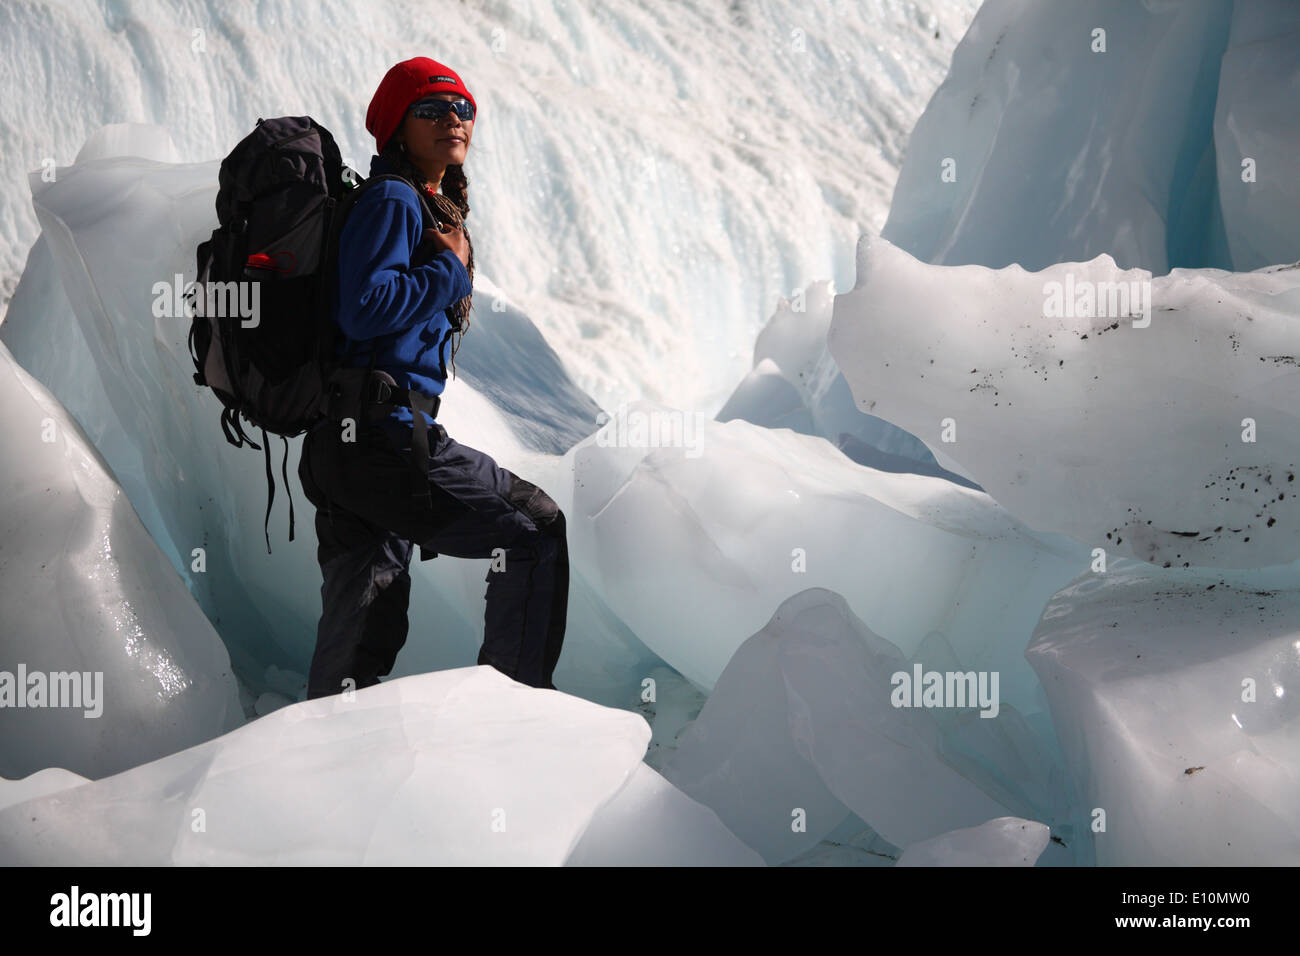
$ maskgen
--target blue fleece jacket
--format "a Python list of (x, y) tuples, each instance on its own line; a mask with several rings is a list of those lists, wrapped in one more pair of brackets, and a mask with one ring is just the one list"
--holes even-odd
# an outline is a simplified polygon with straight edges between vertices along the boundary
[[(385, 181), (366, 190), (350, 213), (339, 238), (338, 283), (333, 317), (344, 335), (338, 354), (352, 347), (344, 362), (351, 367), (368, 367), (372, 345), (376, 348), (375, 367), (389, 372), (400, 387), (411, 388), (429, 397), (440, 394), (445, 386), (447, 361), (452, 331), (447, 309), (473, 291), (466, 268), (451, 250), (443, 250), (424, 265), (411, 266), (411, 260), (422, 240), (424, 227), (420, 202), (411, 186), (399, 181)], [(410, 409), (399, 405), (388, 423), (408, 433), (413, 420)], [(380, 156), (373, 156), (370, 168), (371, 176), (395, 171)]]

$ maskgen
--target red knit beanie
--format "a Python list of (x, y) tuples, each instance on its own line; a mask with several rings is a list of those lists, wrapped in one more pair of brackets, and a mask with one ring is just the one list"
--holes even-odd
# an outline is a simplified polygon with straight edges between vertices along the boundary
[(474, 99), (458, 75), (447, 66), (425, 57), (417, 57), (396, 64), (384, 76), (369, 105), (366, 118), (366, 128), (376, 138), (376, 151), (380, 152), (401, 124), (407, 110), (412, 103), (433, 93), (452, 92), (461, 94), (477, 109)]

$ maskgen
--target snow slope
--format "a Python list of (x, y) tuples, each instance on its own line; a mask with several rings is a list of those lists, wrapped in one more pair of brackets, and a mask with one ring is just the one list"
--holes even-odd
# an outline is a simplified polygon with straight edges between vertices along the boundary
[(237, 5), (215, 0), (23, 0), (0, 5), (0, 183), (0, 298), (8, 299), (38, 228), (24, 180), (30, 171), (69, 165), (84, 141), (102, 125), (129, 122), (161, 125), (171, 132), (181, 162), (211, 162), (225, 155), (262, 116), (311, 114), (337, 134), (345, 156), (362, 169), (375, 145), (364, 129), (365, 106), (386, 69), (398, 60), (427, 54), (462, 74), (481, 108), (468, 165), (472, 227), (478, 265), (538, 326), (583, 390), (604, 406), (643, 396), (714, 412), (746, 369), (752, 338), (778, 298), (815, 279), (834, 277), (844, 289), (852, 281), (852, 244), (860, 230), (881, 227), (907, 135), (978, 5), (976, 0), (876, 0), (870, 3), (684, 0), (668, 3), (473, 0), (432, 10), (419, 3), (279, 0)]

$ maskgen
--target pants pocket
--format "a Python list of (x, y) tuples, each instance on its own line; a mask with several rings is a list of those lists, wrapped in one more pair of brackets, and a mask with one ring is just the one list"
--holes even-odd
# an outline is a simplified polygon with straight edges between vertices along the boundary
[(562, 528), (562, 513), (553, 499), (543, 490), (534, 484), (510, 472), (511, 481), (508, 499), (517, 509), (527, 514), (539, 530), (552, 534)]

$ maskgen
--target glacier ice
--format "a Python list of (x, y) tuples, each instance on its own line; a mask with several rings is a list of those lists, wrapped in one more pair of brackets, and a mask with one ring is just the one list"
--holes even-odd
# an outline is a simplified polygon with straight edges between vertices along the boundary
[[(827, 343), (860, 408), (920, 437), (943, 466), (967, 475), (1031, 529), (1061, 532), (1106, 553), (1047, 604), (1028, 654), (1042, 682), (1077, 797), (1074, 832), (1090, 833), (1096, 862), (1132, 864), (1290, 863), (1295, 857), (1295, 748), (1285, 689), (1294, 665), (1297, 522), (1294, 492), (1300, 442), (1295, 343), (1300, 304), (1300, 239), (1294, 110), (1300, 11), (1286, 2), (1044, 5), (988, 0), (955, 53), (952, 68), (913, 132), (882, 238), (861, 239), (855, 288), (836, 299)], [(1100, 309), (1116, 279), (1151, 290), (1148, 309)], [(1047, 297), (1073, 287), (1098, 294), (1053, 311)], [(1259, 672), (1260, 702), (1245, 704), (1241, 682)]]
[[(268, 555), (258, 526), (266, 501), (265, 465), (260, 453), (227, 447), (216, 420), (221, 407), (214, 396), (194, 385), (184, 316), (155, 313), (155, 284), (193, 273), (193, 246), (210, 230), (217, 164), (170, 164), (165, 132), (139, 125), (103, 130), (85, 146), (86, 161), (60, 170), (54, 183), (31, 177), (36, 209), (44, 227), (0, 332), (18, 360), (63, 399), (109, 461), (151, 533), (225, 640), (236, 671), (255, 699), (278, 689), (264, 679), (268, 667), (302, 671), (310, 658), (318, 615), (320, 580), (310, 529), (314, 512), (295, 479), (300, 439), (287, 443), (297, 527), (296, 541), (286, 542), (287, 509), (279, 473), (286, 446), (277, 440), (272, 447), (278, 490), (272, 517), (273, 553)], [(597, 428), (599, 409), (574, 383), (538, 331), (501, 290), (480, 274), (473, 324), (476, 344), (457, 360), (461, 375), (448, 383), (441, 419), (450, 431), (545, 488), (564, 506), (571, 477), (556, 467), (558, 453)], [(486, 560), (414, 562), (411, 571), (434, 585), (412, 589), (410, 637), (393, 676), (474, 663), (481, 637)], [(641, 674), (659, 663), (583, 580), (573, 580), (570, 607), (570, 642), (556, 674), (561, 686), (607, 704), (632, 699)], [(116, 155), (119, 149), (149, 156)]]
[[(830, 302), (854, 268), (850, 238), (877, 225), (907, 129), (974, 3), (812, 8), (790, 89), (758, 88), (750, 65), (779, 41), (767, 9), (644, 11), (616, 3), (603, 14), (545, 2), (523, 12), (474, 8), (448, 30), (490, 115), (472, 189), (480, 264), (474, 340), (448, 390), (448, 429), (546, 487), (575, 519), (570, 634), (560, 686), (655, 718), (653, 752), (595, 795), (541, 854), (549, 863), (760, 862), (726, 827), (777, 862), (1092, 862), (1218, 861), (1223, 837), (1241, 862), (1294, 861), (1295, 750), (1287, 691), (1294, 669), (1294, 566), (1246, 571), (1297, 559), (1292, 495), (1260, 503), (1239, 469), (1281, 467), (1296, 448), (1294, 351), (1296, 238), (1295, 5), (1278, 1), (1037, 6), (989, 0), (912, 138), (885, 234), (914, 257), (945, 265), (1049, 267), (932, 271), (876, 239), (852, 293)], [(0, 51), (19, 73), (45, 79), (0, 104), (13, 186), (0, 192), (1, 269), (9, 274), (39, 221), (43, 230), (0, 335), (20, 362), (63, 401), (118, 481), (161, 551), (227, 641), (250, 726), (212, 742), (212, 765), (231, 766), (279, 727), (321, 734), (338, 720), (302, 720), (300, 672), (311, 647), (318, 581), (305, 520), (298, 541), (265, 554), (255, 522), (265, 501), (261, 460), (220, 445), (213, 406), (192, 390), (179, 329), (147, 316), (151, 283), (192, 268), (192, 244), (210, 228), (215, 162), (261, 113), (313, 112), (357, 159), (364, 97), (389, 60), (395, 10), (377, 6), (346, 63), (330, 54), (333, 96), (302, 90), (301, 71), (325, 61), (314, 17), (357, 25), (356, 11), (327, 2), (272, 56), (248, 12), (194, 8), (238, 33), (263, 71), (215, 70), (183, 44), (156, 42), (176, 15), (151, 0), (131, 7), (71, 0), (39, 24), (77, 55), (41, 65), (30, 7), (17, 9)], [(61, 822), (39, 837), (68, 851), (86, 820), (121, 811), (131, 831), (182, 861), (254, 859), (244, 831), (197, 845), (155, 813), (173, 773), (224, 812), (257, 800), (261, 763), (214, 777), (169, 759), (97, 782), (60, 769), (0, 784), (0, 802), (40, 807)], [(482, 564), (441, 560), (419, 565), (410, 640), (395, 675), (472, 661), (482, 610)], [(1153, 284), (1152, 328), (1044, 322), (1041, 283), (1059, 277), (1104, 281), (1124, 275)], [(915, 665), (1002, 673), (1001, 712), (894, 710), (868, 679)], [(697, 448), (643, 448), (611, 437), (630, 415), (699, 413)], [(912, 802), (863, 772), (862, 750), (902, 727), (889, 764), (903, 780), (933, 775), (971, 799), (948, 805), (936, 786)], [(12, 117), (75, 86), (91, 105), (33, 125)], [(94, 135), (52, 184), (34, 176), (31, 206), (19, 171), (72, 153), (90, 128), (121, 120)], [(765, 140), (802, 102), (822, 112), (792, 158), (789, 139)], [(701, 38), (720, 28), (736, 41), (721, 59), (701, 56)], [(345, 845), (352, 859), (386, 860), (396, 840)], [(666, 403), (623, 407), (600, 433), (600, 406), (640, 394)], [(1260, 684), (1259, 700), (1224, 711), (1244, 672)], [(553, 117), (562, 102), (570, 120), (602, 134), (578, 144)], [(990, 380), (968, 383), (954, 364), (966, 350)], [(1093, 544), (1107, 548), (1110, 571), (1082, 576)], [(808, 813), (807, 831), (787, 834), (792, 793)], [(497, 21), (507, 27), (509, 57), (481, 41)], [(407, 714), (414, 680), (381, 685)], [(1129, 566), (1122, 554), (1219, 571)], [(352, 781), (342, 761), (319, 765), (321, 780)], [(512, 760), (499, 740), (477, 739), (477, 752)], [(1088, 49), (1098, 19), (1106, 27), (1107, 54)], [(1105, 807), (1109, 830), (1075, 837)], [(658, 684), (659, 699), (633, 704), (645, 678)], [(88, 852), (114, 859), (119, 849), (91, 838)], [(1161, 746), (1200, 757), (1179, 768)], [(950, 415), (961, 440), (937, 440)]]
[(1300, 92), (1300, 7), (1289, 0), (1254, 0), (1250, 3), (1234, 3), (1228, 44), (1222, 58), (1214, 120), (1214, 139), (1219, 203), (1230, 260), (1237, 271), (1252, 270), (1277, 263), (1300, 261), (1300, 228), (1296, 227), (1300, 206), (1300, 176), (1296, 176), (1296, 159), (1300, 154), (1300, 124), (1296, 116), (1296, 99)]
[(15, 706), (28, 699), (29, 686), (12, 686), (16, 698), (5, 701), (0, 738), (0, 777), (20, 777), (48, 767), (61, 767), (87, 777), (102, 777), (210, 738), (242, 722), (228, 651), (153, 542), (109, 468), (72, 416), (0, 346), (0, 414), (7, 446), (0, 460), (0, 485), (6, 490), (0, 512), (0, 605), (4, 608), (0, 671), (16, 684), (21, 667), (26, 674), (77, 673), (80, 693), (97, 697), (93, 707), (54, 706), (52, 685), (36, 706)]
[[(839, 594), (815, 586), (790, 597), (779, 606), (766, 626), (743, 643), (730, 660), (698, 718), (683, 733), (676, 750), (664, 765), (664, 776), (687, 795), (713, 809), (728, 828), (772, 863), (784, 862), (814, 846), (853, 812), (890, 843), (904, 847), (952, 830), (1008, 815), (1010, 797), (993, 774), (973, 763), (955, 764), (945, 753), (944, 733), (930, 710), (896, 706), (891, 699), (892, 675), (908, 668), (905, 655), (862, 623)], [(999, 732), (996, 719), (975, 721), (987, 745), (976, 748), (992, 755)], [(1024, 777), (1048, 779), (1051, 760), (1041, 751), (1037, 765), (1017, 768)]]
[(762, 858), (733, 835), (711, 810), (692, 800), (642, 762), (636, 766), (627, 782), (594, 816), (566, 861), (568, 866), (762, 866)]
[(826, 347), (826, 335), (832, 318), (833, 286), (824, 280), (801, 290), (793, 301), (782, 299), (757, 338), (754, 350), (754, 367), (715, 416), (721, 422), (739, 418), (769, 428), (789, 428), (800, 433), (824, 436), (850, 459), (878, 470), (940, 476), (975, 488), (972, 482), (939, 466), (924, 443), (895, 425), (857, 409), (849, 387)]
[(823, 838), (815, 847), (796, 856), (781, 865), (792, 867), (868, 867), (875, 868), (895, 865), (902, 852), (899, 848), (880, 837), (854, 814), (849, 814), (840, 824)]
[(0, 810), (24, 802), (91, 782), (89, 778), (58, 767), (50, 767), (31, 774), (21, 779), (10, 780), (0, 779)]
[(1300, 594), (1293, 568), (1246, 572), (1156, 568), (1129, 560), (1113, 564), (1107, 572), (1083, 574), (1049, 601), (1026, 654), (1042, 681), (1068, 768), (1081, 792), (1098, 864), (1159, 866), (1294, 865), (1300, 862)]
[[(278, 724), (210, 742), (201, 760), (169, 758), (98, 783), (54, 767), (18, 780), (0, 780), (0, 811), (21, 803), (24, 811), (0, 820), (0, 865), (21, 861), (49, 862), (44, 852), (53, 847), (68, 860), (109, 864), (139, 859), (166, 864), (287, 864), (318, 861), (306, 843), (343, 843), (341, 862), (429, 864), (451, 855), (480, 866), (480, 846), (464, 834), (473, 828), (471, 800), (478, 795), (542, 792), (544, 806), (532, 806), (524, 819), (549, 832), (541, 845), (512, 846), (505, 862), (559, 862), (558, 846), (584, 811), (592, 814), (563, 863), (570, 866), (762, 866), (762, 858), (737, 839), (708, 808), (691, 800), (643, 762), (631, 762), (645, 733), (638, 719), (547, 691), (542, 701), (516, 699), (531, 691), (483, 667), (384, 684), (379, 696), (363, 690), (347, 708), (312, 705), (277, 718)], [(409, 849), (347, 841), (346, 834), (374, 834), (374, 805), (358, 801), (352, 790), (378, 800), (371, 783), (357, 791), (357, 780), (374, 773), (396, 793), (389, 799), (412, 816), (451, 813), (435, 835), (415, 825), (416, 842)], [(285, 830), (262, 831), (246, 808), (276, 821), (301, 792), (322, 804), (319, 812)], [(194, 829), (195, 815), (179, 817), (167, 806), (175, 787), (187, 788), (187, 805), (201, 810), (201, 833), (209, 844), (182, 843), (169, 826)], [(458, 708), (483, 724), (471, 736), (457, 737), (461, 723), (438, 718), (438, 710)], [(586, 775), (587, 782), (555, 792), (533, 778), (553, 773)], [(260, 779), (264, 766), (286, 752), (292, 765), (268, 783)], [(82, 831), (105, 823), (124, 830), (108, 841)], [(52, 834), (27, 826), (32, 815), (52, 814)], [(229, 805), (237, 825), (218, 828), (207, 807), (223, 815)], [(511, 843), (513, 814), (506, 812), (496, 840)], [(625, 769), (625, 781), (600, 801), (597, 796)], [(130, 840), (154, 842), (146, 851), (134, 851)], [(85, 839), (94, 844), (86, 856), (73, 847)], [(452, 847), (437, 843), (459, 825)], [(530, 749), (526, 763), (512, 755), (515, 748)], [(437, 791), (457, 791), (440, 806)], [(356, 750), (355, 741), (364, 733), (368, 749)], [(362, 718), (344, 715), (359, 708), (371, 711)], [(69, 793), (89, 783), (95, 791)]]
[(1033, 866), (1049, 842), (1050, 834), (1049, 828), (1039, 822), (1011, 817), (1004, 817), (988, 821), (978, 826), (952, 831), (906, 847), (896, 865), (903, 867), (934, 866)]
[[(953, 55), (950, 71), (913, 130), (882, 236), (919, 259), (936, 264), (1002, 267), (1016, 263), (1034, 272), (1058, 262), (1087, 261), (1107, 253), (1124, 268), (1143, 268), (1160, 275), (1178, 267), (1213, 267), (1243, 271), (1300, 259), (1300, 190), (1293, 165), (1300, 128), (1294, 120), (1300, 16), (1291, 2), (1134, 3), (1118, 0), (1073, 4), (1028, 4), (1014, 0), (987, 0)], [(1252, 181), (1242, 181), (1245, 159), (1253, 160)]]
[[(357, 691), (351, 701), (341, 695), (293, 704), (212, 740), (104, 779), (33, 797), (0, 810), (0, 860), (8, 864), (79, 865), (349, 865), (559, 865), (565, 861), (597, 811), (610, 802), (639, 768), (651, 730), (640, 717), (557, 692), (527, 688), (485, 665), (414, 676)], [(706, 813), (644, 778), (621, 809), (631, 819), (685, 820), (733, 861), (745, 854)], [(603, 844), (608, 855), (636, 850), (625, 845)]]
[[(1002, 695), (1027, 713), (1038, 709), (1037, 684), (1021, 654), (1046, 599), (1086, 566), (1087, 550), (1060, 536), (1035, 536), (983, 494), (936, 477), (881, 472), (856, 465), (825, 440), (737, 420), (720, 423), (642, 401), (621, 409), (601, 430), (565, 454), (572, 467), (571, 560), (609, 606), (649, 648), (701, 688), (711, 689), (739, 645), (766, 624), (777, 606), (793, 592), (816, 586), (838, 592), (869, 627), (910, 654), (929, 633), (941, 633), (964, 663), (1002, 673)], [(676, 445), (650, 443), (663, 425), (677, 426)]]
[[(1000, 504), (1034, 530), (1065, 533), (1089, 546), (1167, 566), (1262, 567), (1300, 559), (1300, 379), (1296, 341), (1300, 323), (1300, 269), (1280, 267), (1248, 273), (1179, 269), (1154, 280), (1145, 270), (1119, 270), (1106, 254), (1086, 263), (1060, 263), (1033, 274), (1013, 265), (1002, 269), (930, 266), (877, 237), (860, 243), (858, 286), (836, 298), (828, 345), (862, 409), (884, 417), (927, 441), (941, 461), (954, 458)], [(1112, 314), (1109, 286), (1149, 283), (1149, 313)], [(1052, 294), (1075, 288), (1098, 290), (1097, 308), (1048, 318)]]
[(462, 374), (466, 385), (493, 406), (498, 414), (509, 424), (511, 434), (525, 448), (559, 455), (593, 431), (601, 410), (594, 401), (571, 380), (561, 360), (529, 318), (487, 276), (476, 276), (475, 296), (491, 302), (489, 309), (472, 311), (475, 318), (491, 313), (474, 326), (474, 347), (457, 355), (456, 379)]

